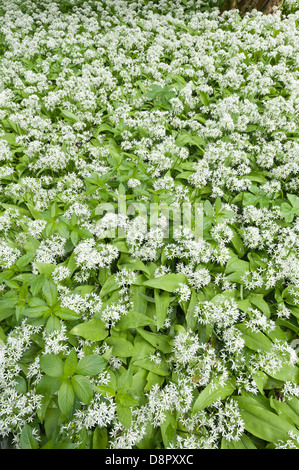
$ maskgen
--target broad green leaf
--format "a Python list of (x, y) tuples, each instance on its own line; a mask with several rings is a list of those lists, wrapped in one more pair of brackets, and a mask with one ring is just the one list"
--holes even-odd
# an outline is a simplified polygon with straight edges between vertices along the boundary
[(159, 375), (151, 371), (147, 371), (144, 369), (140, 370), (143, 371), (147, 372), (146, 382), (146, 386), (144, 387), (144, 391), (147, 392), (149, 392), (152, 388), (154, 385), (158, 385), (160, 387), (162, 386), (165, 380), (165, 376), (161, 375)]
[(106, 449), (108, 444), (108, 437), (107, 428), (105, 427), (101, 427), (103, 428), (96, 427), (93, 433), (92, 446), (93, 449)]
[(64, 320), (77, 320), (81, 318), (79, 314), (78, 314), (74, 311), (68, 308), (64, 307), (60, 307), (56, 310), (55, 308), (55, 315)]
[(260, 294), (252, 294), (247, 297), (247, 298), (252, 304), (263, 312), (267, 317), (268, 318), (270, 318), (270, 309), (268, 303), (264, 300), (262, 295)]
[(56, 265), (49, 263), (34, 262), (40, 274), (44, 274), (49, 278), (56, 267)]
[(18, 260), (16, 262), (16, 266), (21, 270), (27, 266), (27, 265), (31, 263), (35, 256), (35, 253), (28, 253), (18, 258)]
[(288, 304), (294, 306), (298, 305), (299, 288), (292, 285), (289, 285), (288, 287), (283, 290), (282, 295), (283, 300)]
[(49, 306), (52, 307), (57, 301), (57, 288), (53, 281), (47, 279), (44, 284), (42, 288), (42, 291)]
[(78, 362), (77, 355), (75, 349), (72, 349), (70, 353), (68, 355), (65, 361), (64, 366), (64, 375), (67, 376), (72, 376), (76, 371)]
[(76, 325), (70, 332), (71, 334), (81, 336), (87, 340), (96, 341), (101, 341), (105, 339), (108, 335), (108, 331), (105, 327), (104, 323), (99, 319), (95, 319)]
[(136, 400), (130, 395), (126, 393), (119, 392), (116, 396), (116, 403), (123, 405), (121, 406), (130, 407), (137, 406), (138, 404), (137, 400)]
[(56, 408), (52, 408), (48, 407), (48, 408), (45, 415), (44, 426), (46, 434), (46, 437), (49, 439), (53, 438), (57, 436), (57, 428), (59, 427), (59, 423), (61, 415), (61, 411), (58, 407)]
[(49, 317), (46, 324), (46, 331), (47, 335), (51, 334), (52, 333), (55, 331), (60, 331), (61, 329), (61, 323), (59, 319), (53, 314), (49, 316)]
[(149, 332), (141, 328), (136, 329), (140, 335), (147, 341), (156, 349), (160, 350), (165, 353), (171, 353), (173, 349), (169, 342), (172, 338), (170, 336), (158, 333), (155, 333)]
[(291, 364), (288, 364), (284, 362), (283, 357), (282, 359), (282, 363), (281, 367), (274, 372), (267, 371), (268, 375), (275, 378), (276, 379), (285, 382), (290, 382), (299, 383), (299, 367)]
[(45, 305), (41, 305), (43, 306), (34, 307), (25, 309), (22, 313), (27, 316), (31, 318), (38, 318), (51, 313), (51, 309), (47, 306)]
[[(297, 407), (294, 409), (291, 405), (290, 407), (289, 403), (280, 401), (273, 397), (270, 397), (270, 401), (271, 407), (275, 410), (278, 415), (286, 418), (289, 417), (291, 421), (294, 425), (299, 426), (299, 416)], [(297, 401), (299, 400), (295, 398)]]
[(74, 399), (74, 391), (72, 385), (69, 380), (62, 383), (58, 393), (58, 403), (59, 407), (63, 414), (67, 416), (69, 413), (73, 405)]
[(146, 314), (147, 312), (147, 302), (146, 298), (144, 298), (142, 294), (145, 294), (146, 288), (143, 286), (137, 286), (133, 285), (130, 287), (130, 291), (132, 294), (132, 301), (134, 306), (134, 310), (135, 312), (139, 312), (142, 314)]
[(204, 106), (209, 106), (209, 97), (207, 93), (203, 91), (200, 91), (199, 93), (200, 99), (202, 102)]
[(109, 336), (111, 337), (106, 338), (105, 342), (111, 347), (113, 348), (112, 352), (114, 356), (123, 357), (130, 357), (134, 355), (135, 353), (135, 349), (132, 343), (123, 338), (114, 336)]
[(204, 390), (200, 393), (195, 402), (192, 409), (192, 413), (196, 413), (198, 411), (202, 410), (211, 405), (218, 399), (224, 400), (228, 396), (229, 396), (234, 392), (235, 388), (235, 378), (233, 377), (227, 381), (226, 381), (224, 385), (221, 384), (221, 378), (217, 378), (213, 380), (210, 384), (206, 386)]
[(250, 437), (245, 434), (244, 434), (238, 440), (234, 440), (228, 441), (227, 439), (223, 438), (222, 437), (221, 445), (221, 449), (256, 449), (256, 447), (250, 438)]
[(148, 374), (148, 372), (149, 371), (140, 369), (139, 371), (134, 374), (132, 381), (131, 389), (133, 394), (136, 395), (140, 395), (143, 393), (145, 385), (146, 385), (146, 378)]
[(103, 297), (109, 293), (119, 289), (119, 286), (115, 280), (115, 275), (113, 274), (106, 280), (100, 292), (100, 297)]
[(245, 272), (249, 272), (250, 271), (250, 267), (249, 262), (241, 260), (237, 258), (230, 258), (227, 263), (225, 270), (225, 274), (227, 274), (226, 278), (230, 281), (232, 282), (236, 282), (240, 284), (244, 284), (244, 282), (242, 278), (245, 274)]
[(120, 404), (119, 403), (116, 407), (116, 410), (118, 418), (121, 423), (124, 427), (129, 428), (131, 424), (132, 418), (132, 413), (130, 409), (130, 408), (127, 407)]
[(4, 308), (0, 308), (0, 321), (2, 321), (6, 319), (7, 318), (11, 317), (15, 313), (15, 309)]
[(167, 274), (154, 279), (151, 279), (143, 283), (144, 286), (163, 290), (168, 292), (172, 292), (178, 288), (180, 283), (186, 283), (187, 279), (185, 275), (183, 274), (177, 274), (173, 273), (171, 274)]
[(89, 404), (93, 396), (93, 390), (92, 386), (90, 382), (85, 376), (81, 375), (75, 375), (71, 378), (71, 382), (74, 390), (76, 394), (80, 401), (86, 404)]
[(142, 359), (140, 360), (134, 361), (134, 365), (138, 366), (154, 373), (158, 375), (165, 376), (171, 375), (170, 374), (170, 369), (166, 362), (162, 360), (159, 364), (157, 364), (149, 359)]
[(130, 270), (131, 271), (142, 271), (146, 273), (146, 274), (150, 276), (150, 272), (149, 270), (144, 263), (140, 260), (132, 258), (128, 256), (123, 255), (120, 259), (118, 263), (118, 265), (119, 269), (123, 269), (125, 268)]
[(261, 371), (257, 371), (254, 375), (253, 373), (253, 378), (257, 386), (260, 393), (263, 394), (264, 394), (264, 388), (267, 382), (268, 378), (268, 377), (265, 373)]
[(3, 330), (3, 329), (0, 325), (0, 341), (3, 341), (5, 343), (7, 341), (7, 337)]
[(242, 403), (237, 397), (233, 397), (238, 403), (242, 419), (244, 422), (244, 426), (246, 430), (255, 436), (268, 442), (273, 443), (277, 442), (281, 440), (284, 441), (289, 439), (289, 433), (292, 432), (296, 435), (299, 435), (299, 433), (295, 426), (291, 425), (289, 421), (278, 415), (259, 406), (255, 406), (251, 404)]
[(37, 415), (39, 419), (42, 424), (44, 423), (45, 415), (49, 405), (52, 399), (52, 397), (48, 396), (43, 396), (41, 400), (41, 405), (37, 410)]
[(36, 390), (37, 394), (46, 395), (52, 396), (53, 395), (59, 390), (61, 383), (57, 377), (47, 376), (49, 375), (44, 375), (40, 380), (37, 385)]
[(51, 377), (59, 377), (63, 375), (64, 369), (64, 365), (62, 360), (59, 356), (52, 354), (45, 354), (40, 356), (40, 366), (43, 372)]
[(200, 149), (202, 150), (202, 147), (205, 146), (205, 140), (202, 138), (198, 136), (194, 136), (189, 134), (182, 134), (175, 140), (175, 144), (179, 147), (183, 147), (187, 145), (192, 145), (196, 146)]
[(107, 362), (104, 358), (100, 356), (95, 354), (91, 354), (84, 357), (79, 361), (77, 366), (76, 373), (80, 375), (91, 376), (93, 376), (99, 374), (105, 367), (107, 363)]
[(233, 230), (233, 237), (231, 241), (231, 242), (235, 249), (238, 255), (241, 259), (244, 256), (245, 252), (245, 248), (242, 240), (236, 230)]
[(45, 283), (46, 279), (46, 278), (45, 274), (39, 274), (41, 275), (37, 275), (34, 280), (30, 283), (30, 289), (33, 296), (37, 296), (40, 291)]
[(159, 330), (162, 326), (166, 318), (167, 314), (167, 310), (170, 304), (170, 296), (168, 292), (162, 292), (160, 295), (158, 289), (155, 289), (154, 292), (156, 309), (157, 325), (157, 329)]
[(117, 324), (114, 328), (119, 331), (124, 331), (128, 329), (135, 328), (142, 326), (145, 326), (150, 325), (156, 323), (152, 319), (145, 315), (144, 314), (133, 311), (131, 311), (121, 317), (121, 318), (117, 323)]
[(242, 335), (243, 338), (247, 347), (255, 351), (269, 352), (272, 348), (272, 343), (270, 339), (265, 335), (261, 332), (254, 332), (249, 329), (246, 325), (242, 324), (237, 324), (236, 327), (241, 331)]
[(62, 116), (68, 120), (75, 122), (80, 122), (80, 119), (73, 113), (67, 110), (62, 109), (61, 112), (61, 116)]
[(34, 437), (32, 428), (30, 425), (26, 423), (23, 427), (21, 432), (20, 439), (20, 445), (21, 449), (38, 449), (38, 440)]
[(161, 431), (163, 443), (165, 447), (165, 448), (169, 448), (170, 445), (173, 444), (176, 438), (177, 422), (176, 418), (175, 417), (170, 411), (166, 412), (166, 417), (162, 424), (161, 425)]

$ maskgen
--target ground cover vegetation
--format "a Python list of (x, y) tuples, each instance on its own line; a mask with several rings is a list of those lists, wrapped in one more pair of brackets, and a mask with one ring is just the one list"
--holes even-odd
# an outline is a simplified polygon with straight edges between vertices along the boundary
[[(221, 5), (197, 0), (145, 1), (104, 0), (42, 1), (1, 0), (0, 5), (0, 433), (4, 446), (22, 448), (194, 449), (199, 448), (299, 448), (299, 373), (297, 357), (299, 324), (299, 134), (298, 127), (299, 93), (299, 3), (289, 0), (269, 15), (254, 10), (241, 16), (237, 10), (221, 11)], [(158, 211), (154, 222), (147, 217), (153, 207), (184, 208), (189, 220), (175, 225), (173, 215)], [(196, 233), (195, 204), (201, 214), (200, 231)]]

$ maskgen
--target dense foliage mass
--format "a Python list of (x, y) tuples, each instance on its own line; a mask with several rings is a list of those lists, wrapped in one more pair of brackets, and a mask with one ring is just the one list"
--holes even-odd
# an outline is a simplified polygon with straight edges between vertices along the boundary
[[(200, 0), (130, 1), (119, 0), (55, 1), (0, 0), (0, 370), (0, 435), (5, 445), (26, 448), (253, 448), (299, 448), (299, 375), (297, 349), (299, 342), (299, 140), (298, 123), (299, 99), (299, 8), (295, 1), (284, 2), (284, 10), (267, 16), (255, 11), (241, 18), (236, 10), (219, 14), (219, 9)], [(147, 218), (154, 204), (187, 210), (190, 222), (177, 225), (160, 210), (154, 223)], [(201, 212), (201, 236), (195, 235), (195, 204)]]

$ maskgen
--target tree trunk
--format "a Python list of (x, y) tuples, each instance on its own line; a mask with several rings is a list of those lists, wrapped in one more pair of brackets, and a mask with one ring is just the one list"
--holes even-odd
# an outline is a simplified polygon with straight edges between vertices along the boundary
[(283, 4), (283, 0), (225, 0), (224, 4), (222, 8), (222, 11), (233, 9), (238, 9), (242, 17), (246, 13), (254, 9), (261, 11), (265, 14), (271, 14), (276, 10), (272, 7), (279, 7)]

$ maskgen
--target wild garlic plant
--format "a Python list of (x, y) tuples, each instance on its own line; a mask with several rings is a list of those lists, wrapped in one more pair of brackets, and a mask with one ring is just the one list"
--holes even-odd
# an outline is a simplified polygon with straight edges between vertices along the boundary
[(123, 0), (1, 0), (0, 11), (0, 436), (18, 448), (200, 449), (205, 448), (299, 448), (298, 352), (299, 340), (299, 120), (299, 5), (290, 0), (269, 16), (255, 10), (241, 18), (236, 10), (220, 13), (220, 3), (204, 0), (127, 1)]

